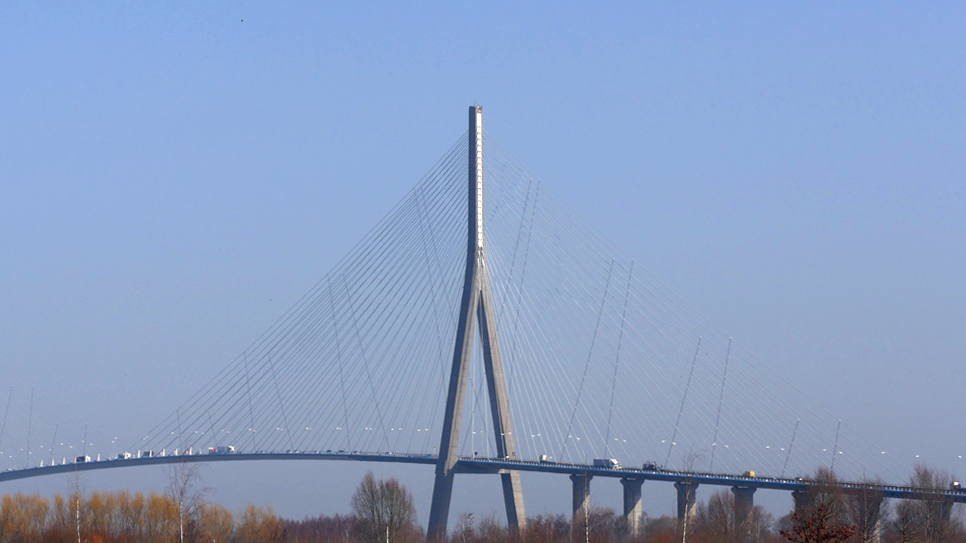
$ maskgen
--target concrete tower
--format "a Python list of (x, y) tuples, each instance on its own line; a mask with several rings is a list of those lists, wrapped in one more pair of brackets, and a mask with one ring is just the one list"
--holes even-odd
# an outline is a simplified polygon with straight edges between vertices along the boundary
[[(498, 457), (516, 459), (516, 454), (509, 410), (505, 377), (500, 352), (486, 256), (484, 220), (484, 184), (482, 107), (472, 105), (469, 109), (468, 234), (467, 257), (461, 306), (449, 386), (446, 404), (428, 528), (430, 538), (438, 538), (446, 533), (455, 470), (458, 459), (459, 437), (474, 336), (474, 328), (478, 328), (482, 349)], [(525, 526), (525, 514), (519, 472), (509, 470), (501, 474), (508, 526), (517, 529)]]

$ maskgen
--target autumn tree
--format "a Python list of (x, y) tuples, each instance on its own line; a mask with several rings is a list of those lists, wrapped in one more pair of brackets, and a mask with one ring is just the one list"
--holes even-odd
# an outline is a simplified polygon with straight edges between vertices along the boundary
[(0, 541), (38, 541), (44, 532), (50, 503), (39, 495), (26, 495), (18, 492), (12, 496), (8, 495), (4, 496), (0, 505)]
[(232, 513), (219, 504), (206, 503), (200, 505), (199, 510), (197, 530), (201, 541), (229, 542), (234, 532), (234, 522)]
[(271, 507), (257, 507), (249, 504), (242, 513), (233, 539), (234, 543), (280, 543), (283, 539), (282, 521), (274, 513)]
[[(80, 537), (83, 543), (173, 543), (179, 540), (178, 509), (171, 496), (153, 493), (146, 497), (141, 493), (121, 490), (116, 492), (94, 491), (88, 497), (78, 493), (72, 500), (58, 494), (52, 500), (38, 495), (13, 494), (0, 497), (0, 543), (72, 543), (77, 540), (77, 509), (73, 504), (80, 503), (80, 516), (83, 520)], [(268, 508), (249, 506), (236, 517), (219, 505), (203, 503), (198, 508), (193, 531), (185, 530), (185, 539), (189, 539), (189, 532), (197, 541), (232, 543), (281, 543), (286, 540), (283, 522)], [(328, 543), (350, 543), (350, 539), (316, 538), (290, 539), (291, 543), (304, 543), (324, 541)]]
[(842, 496), (837, 478), (832, 470), (825, 468), (819, 468), (810, 482), (808, 490), (811, 504), (792, 513), (791, 517), (792, 529), (780, 531), (781, 535), (792, 543), (842, 543), (855, 533), (855, 527), (842, 523)]
[(793, 525), (790, 531), (782, 531), (781, 533), (790, 543), (840, 543), (846, 541), (855, 531), (854, 527), (839, 524), (837, 517), (829, 503), (822, 503), (809, 508), (811, 511), (795, 511), (791, 517)]
[(675, 517), (667, 516), (663, 516), (655, 518), (649, 518), (644, 521), (644, 531), (645, 540), (654, 543), (674, 543), (682, 541), (682, 527), (680, 522)]

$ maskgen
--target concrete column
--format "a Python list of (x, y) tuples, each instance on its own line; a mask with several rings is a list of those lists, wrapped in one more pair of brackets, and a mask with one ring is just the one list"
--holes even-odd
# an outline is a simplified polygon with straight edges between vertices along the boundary
[(698, 484), (691, 482), (677, 482), (673, 484), (677, 491), (677, 510), (678, 520), (682, 521), (686, 518), (693, 519), (696, 513), (696, 505), (695, 494)]
[(944, 499), (941, 506), (941, 518), (944, 525), (950, 521), (952, 507), (954, 502), (949, 499)]
[(812, 506), (812, 495), (806, 490), (795, 490), (791, 492), (794, 502), (794, 511), (800, 513), (805, 509)]
[(642, 517), (641, 497), (642, 493), (641, 490), (644, 480), (640, 479), (632, 479), (622, 478), (620, 481), (623, 487), (623, 510), (625, 522), (627, 529), (627, 536), (631, 538), (636, 538), (640, 532), (640, 525)]
[(735, 514), (736, 521), (740, 523), (746, 521), (754, 505), (753, 496), (757, 488), (751, 487), (736, 486), (731, 489), (735, 500), (734, 504)]
[(590, 480), (594, 477), (589, 474), (571, 474), (570, 478), (572, 482), (572, 519), (574, 529), (577, 525), (579, 520), (584, 518), (585, 511), (589, 511), (590, 503)]

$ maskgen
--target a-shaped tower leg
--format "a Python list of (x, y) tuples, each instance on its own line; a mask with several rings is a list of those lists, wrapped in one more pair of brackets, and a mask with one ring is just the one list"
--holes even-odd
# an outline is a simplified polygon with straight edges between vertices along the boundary
[[(510, 417), (505, 377), (500, 352), (489, 275), (487, 267), (484, 228), (484, 194), (482, 110), (481, 106), (471, 106), (469, 112), (469, 149), (468, 238), (466, 270), (451, 375), (446, 403), (428, 530), (431, 540), (445, 536), (452, 493), (454, 472), (458, 457), (459, 437), (469, 368), (472, 352), (474, 329), (478, 326), (481, 339), (498, 457), (515, 460), (516, 454)], [(501, 474), (508, 526), (513, 530), (525, 527), (525, 514), (518, 470)]]

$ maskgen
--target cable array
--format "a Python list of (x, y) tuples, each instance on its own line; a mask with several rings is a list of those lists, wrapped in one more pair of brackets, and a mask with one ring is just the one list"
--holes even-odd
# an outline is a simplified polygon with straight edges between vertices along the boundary
[(593, 458), (612, 457), (629, 466), (651, 461), (671, 469), (711, 470), (739, 474), (747, 470), (772, 476), (810, 474), (819, 466), (834, 466), (843, 478), (857, 480), (872, 473), (889, 480), (901, 480), (906, 469), (839, 420), (779, 376), (668, 289), (648, 271), (646, 263), (635, 262), (592, 227), (494, 139), (486, 135), (487, 248), (516, 437), (520, 456), (531, 459), (546, 454), (560, 461), (590, 462)]
[[(644, 262), (634, 262), (591, 226), (487, 134), (485, 161), (486, 250), (518, 458), (534, 460), (547, 454), (560, 461), (590, 462), (594, 458), (613, 457), (630, 466), (652, 460), (668, 468), (739, 473), (749, 470), (772, 476), (804, 475), (833, 464), (843, 478), (856, 480), (871, 474), (898, 481), (907, 470), (780, 377), (653, 277)], [(401, 202), (342, 260), (264, 334), (180, 408), (131, 446), (138, 451), (185, 451), (232, 445), (238, 452), (345, 451), (435, 454), (455, 340), (466, 253), (467, 195), (467, 135), (463, 136)], [(462, 455), (492, 456), (495, 447), (479, 339), (475, 340), (459, 447)]]
[(71, 410), (58, 407), (58, 403), (44, 394), (44, 390), (38, 389), (25, 379), (5, 368), (0, 380), (5, 386), (0, 389), (0, 471), (71, 462), (78, 456), (91, 453), (95, 450), (110, 451), (114, 444), (93, 430), (85, 436), (84, 429), (85, 425)]
[(345, 257), (267, 331), (180, 408), (130, 446), (132, 451), (172, 454), (201, 451), (214, 447), (233, 447), (236, 452), (343, 451), (425, 453), (438, 447), (445, 387), (452, 355), (466, 251), (466, 136), (462, 137), (402, 201)]

